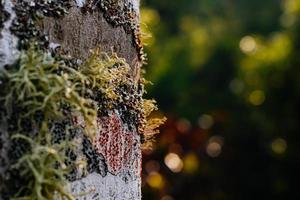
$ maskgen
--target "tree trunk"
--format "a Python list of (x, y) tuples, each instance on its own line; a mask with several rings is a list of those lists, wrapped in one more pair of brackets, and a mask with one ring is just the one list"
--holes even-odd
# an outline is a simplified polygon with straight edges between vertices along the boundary
[[(73, 163), (79, 163), (83, 160), (85, 164), (76, 166), (72, 173), (64, 174), (67, 178), (68, 182), (65, 187), (69, 188), (70, 196), (66, 195), (61, 198), (92, 199), (131, 199), (136, 200), (141, 198), (141, 138), (144, 138), (146, 114), (142, 107), (138, 109), (123, 102), (129, 101), (135, 105), (146, 106), (146, 100), (140, 99), (142, 84), (140, 76), (140, 68), (144, 60), (142, 47), (139, 36), (139, 0), (33, 0), (2, 0), (0, 7), (0, 71), (8, 71), (18, 64), (23, 51), (29, 51), (33, 43), (39, 49), (47, 55), (51, 55), (55, 60), (64, 61), (66, 65), (77, 66), (87, 61), (98, 48), (107, 55), (117, 54), (118, 58), (124, 58), (130, 69), (126, 76), (130, 82), (125, 86), (132, 86), (132, 90), (126, 90), (127, 93), (118, 100), (110, 100), (112, 107), (100, 102), (98, 106), (105, 109), (97, 112), (96, 129), (95, 135), (91, 138), (77, 133), (75, 137), (77, 147), (72, 152), (74, 156)], [(13, 141), (10, 126), (12, 119), (19, 119), (18, 114), (14, 117), (7, 117), (9, 111), (2, 111), (8, 108), (1, 109), (0, 142), (0, 199), (8, 199), (12, 197), (30, 196), (29, 192), (25, 189), (17, 193), (23, 183), (18, 181), (23, 179), (19, 173), (11, 170), (18, 159), (12, 159), (11, 150), (20, 146)], [(84, 129), (89, 129), (82, 114), (72, 111), (67, 117), (72, 118), (72, 126), (79, 126)], [(48, 190), (41, 188), (41, 195), (33, 197), (38, 200), (48, 195)], [(61, 120), (54, 125), (53, 118), (47, 121), (53, 129), (62, 124)], [(31, 138), (37, 137), (29, 134), (33, 129), (25, 134)], [(6, 78), (0, 84), (5, 85)], [(112, 88), (116, 91), (120, 91), (120, 88)], [(53, 199), (59, 199), (55, 193)], [(14, 112), (14, 105), (12, 105), (11, 111)], [(151, 112), (155, 107), (150, 105)], [(22, 130), (24, 129), (22, 120), (21, 122)], [(49, 191), (56, 193), (60, 190)], [(37, 120), (34, 116), (34, 121), (38, 124)], [(23, 169), (28, 165), (22, 165)], [(72, 157), (69, 153), (67, 157)]]

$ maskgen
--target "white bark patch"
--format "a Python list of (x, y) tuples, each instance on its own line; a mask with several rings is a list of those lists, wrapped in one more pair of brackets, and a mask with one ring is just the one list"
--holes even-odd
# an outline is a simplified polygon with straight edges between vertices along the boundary
[(76, 181), (71, 184), (71, 189), (74, 196), (79, 200), (87, 199), (88, 200), (137, 200), (141, 199), (141, 183), (140, 179), (133, 180), (126, 183), (120, 176), (116, 176), (109, 174), (104, 177), (97, 173), (91, 173), (86, 177), (80, 180)]
[(140, 0), (128, 0), (132, 3), (133, 7), (133, 8), (137, 14), (137, 16), (139, 16), (139, 12), (140, 8), (139, 10), (140, 4)]
[[(82, 178), (71, 183), (71, 190), (73, 195), (75, 196), (77, 200), (141, 200), (141, 178), (140, 174), (141, 170), (141, 159), (142, 159), (139, 136), (136, 130), (132, 130), (130, 131), (126, 124), (123, 123), (117, 110), (115, 110), (110, 112), (108, 116), (99, 118), (98, 120), (97, 133), (93, 142), (96, 153), (101, 154), (106, 161), (107, 173), (104, 177), (98, 173), (94, 172)], [(79, 124), (84, 126), (84, 119), (78, 114), (75, 119), (77, 125)], [(106, 169), (101, 169), (105, 166), (99, 164), (99, 170), (102, 171)]]
[(79, 7), (83, 7), (86, 2), (86, 0), (75, 0), (77, 6)]
[(19, 55), (19, 51), (17, 49), (18, 42), (18, 38), (11, 33), (10, 28), (11, 25), (16, 15), (13, 9), (13, 4), (11, 0), (4, 0), (4, 8), (9, 14), (10, 12), (10, 16), (9, 18), (4, 24), (3, 31), (2, 29), (1, 34), (2, 38), (0, 40), (0, 71), (5, 65), (9, 64), (13, 64), (15, 62)]
[(49, 45), (49, 49), (54, 51), (56, 49), (60, 47), (61, 47), (61, 45), (57, 43), (52, 43), (52, 41)]

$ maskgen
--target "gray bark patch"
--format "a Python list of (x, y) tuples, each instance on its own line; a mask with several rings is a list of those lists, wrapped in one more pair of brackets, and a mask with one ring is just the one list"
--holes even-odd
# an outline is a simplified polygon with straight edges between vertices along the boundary
[(5, 65), (12, 64), (13, 64), (17, 58), (19, 54), (19, 52), (17, 48), (18, 42), (18, 38), (13, 35), (10, 30), (11, 25), (13, 21), (16, 16), (14, 11), (13, 8), (13, 4), (11, 0), (5, 0), (3, 6), (4, 10), (9, 13), (10, 13), (9, 19), (3, 24), (3, 28), (1, 32), (2, 39), (1, 37), (0, 42), (0, 71)]
[(65, 53), (75, 58), (84, 60), (90, 56), (91, 54), (90, 50), (96, 47), (100, 47), (101, 50), (105, 52), (111, 52), (112, 50), (117, 53), (119, 57), (123, 57), (134, 69), (137, 61), (137, 51), (133, 44), (131, 33), (127, 33), (122, 27), (114, 27), (110, 24), (109, 24), (100, 11), (96, 11), (91, 13), (82, 14), (79, 7), (73, 7), (69, 10), (69, 14), (59, 19), (47, 18), (44, 19), (40, 27), (47, 36), (48, 34), (50, 43), (56, 43), (61, 45), (61, 50)]

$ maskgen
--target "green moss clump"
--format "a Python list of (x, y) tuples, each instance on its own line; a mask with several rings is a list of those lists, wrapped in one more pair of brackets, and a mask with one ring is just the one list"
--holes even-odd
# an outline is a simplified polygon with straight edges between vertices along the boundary
[[(87, 160), (76, 162), (70, 159), (69, 152), (74, 150), (75, 143), (73, 133), (79, 130), (93, 142), (97, 128), (97, 118), (117, 109), (123, 121), (128, 127), (138, 131), (143, 139), (144, 147), (149, 147), (154, 136), (157, 132), (156, 128), (164, 122), (165, 118), (151, 118), (152, 111), (157, 109), (154, 100), (147, 100), (142, 98), (144, 91), (144, 79), (136, 83), (129, 74), (131, 69), (124, 59), (120, 58), (114, 53), (110, 55), (96, 50), (92, 55), (83, 65), (70, 67), (63, 60), (59, 61), (48, 54), (41, 51), (32, 45), (26, 52), (22, 52), (18, 63), (14, 66), (10, 66), (1, 72), (0, 77), (3, 87), (0, 93), (0, 110), (8, 125), (12, 143), (24, 148), (19, 150), (12, 158), (12, 166), (11, 170), (17, 173), (16, 177), (20, 177), (22, 187), (13, 199), (22, 200), (43, 200), (74, 199), (68, 188), (68, 176), (74, 168), (79, 168), (88, 164)], [(84, 123), (79, 124), (73, 121), (79, 114), (83, 119)], [(55, 130), (55, 124), (66, 122), (61, 130)], [(18, 180), (10, 180), (13, 182)]]
[[(103, 53), (99, 50), (94, 51), (91, 57), (79, 68), (79, 72), (86, 77), (85, 83), (86, 82), (88, 87), (93, 90), (94, 93), (99, 96), (100, 95), (102, 99), (111, 103), (115, 102), (114, 104), (119, 104), (122, 98), (118, 90), (121, 86), (127, 83), (132, 81), (129, 76), (130, 66), (126, 63), (125, 59), (120, 58), (114, 53), (110, 55)], [(113, 108), (112, 104), (108, 104), (107, 110)], [(97, 100), (97, 96), (93, 95), (95, 100)], [(101, 104), (106, 102), (100, 102)]]
[(66, 110), (64, 108), (68, 107), (68, 111), (78, 111), (82, 113), (87, 124), (92, 124), (95, 120), (97, 116), (95, 102), (91, 99), (85, 97), (86, 93), (91, 92), (85, 87), (84, 80), (88, 79), (74, 69), (67, 66), (62, 62), (58, 62), (52, 57), (32, 47), (27, 51), (22, 53), (17, 68), (13, 67), (3, 72), (5, 86), (3, 98), (1, 98), (9, 117), (12, 113), (11, 106), (16, 106), (23, 111), (18, 113), (19, 129), (23, 129), (21, 123), (23, 119), (30, 120), (33, 122), (36, 121), (35, 117), (36, 113), (40, 112), (44, 121), (52, 120), (56, 120), (64, 118)]
[(21, 157), (11, 168), (18, 171), (23, 178), (25, 177), (26, 182), (26, 186), (22, 187), (12, 200), (45, 200), (64, 199), (73, 200), (75, 199), (68, 190), (68, 182), (65, 177), (65, 176), (69, 171), (65, 163), (68, 159), (66, 156), (66, 151), (70, 146), (67, 140), (58, 144), (53, 144), (51, 141), (51, 134), (50, 134), (46, 123), (44, 122), (37, 138), (33, 138), (20, 134), (13, 135), (12, 140), (23, 140), (29, 144), (28, 152)]
[[(15, 66), (11, 66), (1, 74), (3, 85), (0, 102), (6, 115), (6, 121), (11, 125), (9, 132), (13, 144), (26, 147), (15, 154), (15, 162), (12, 166), (12, 171), (17, 172), (21, 179), (23, 186), (15, 196), (15, 199), (28, 199), (32, 200), (53, 199), (74, 199), (65, 186), (67, 181), (66, 176), (69, 173), (65, 164), (69, 162), (65, 151), (72, 149), (72, 139), (69, 133), (77, 128), (72, 122), (72, 113), (80, 112), (86, 122), (85, 134), (91, 137), (96, 129), (94, 125), (97, 117), (97, 112), (96, 103), (88, 97), (91, 92), (86, 86), (85, 81), (89, 79), (88, 77), (76, 70), (67, 66), (63, 62), (59, 62), (47, 54), (33, 47), (27, 51), (22, 53), (19, 61)], [(54, 133), (52, 124), (63, 120), (64, 119), (69, 119), (69, 127), (58, 133)], [(61, 137), (54, 143), (56, 137)]]
[(152, 147), (154, 136), (160, 132), (156, 129), (166, 121), (166, 117), (154, 117), (150, 114), (154, 111), (157, 110), (156, 101), (152, 99), (144, 99), (142, 94), (146, 93), (144, 86), (150, 82), (142, 78), (136, 83), (130, 75), (129, 76), (131, 68), (125, 59), (119, 58), (114, 52), (110, 55), (101, 52), (97, 49), (93, 54), (81, 68), (79, 69), (80, 73), (85, 75), (90, 78), (86, 81), (92, 89), (94, 94), (93, 99), (98, 102), (98, 111), (101, 115), (105, 114), (108, 110), (118, 110), (124, 123), (125, 123), (130, 127), (134, 127), (142, 137), (142, 149), (148, 149)]

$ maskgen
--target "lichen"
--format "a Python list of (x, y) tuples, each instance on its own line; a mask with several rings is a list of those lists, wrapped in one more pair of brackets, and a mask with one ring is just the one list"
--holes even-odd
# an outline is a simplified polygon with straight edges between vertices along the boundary
[(102, 0), (100, 4), (99, 3), (99, 8), (104, 12), (104, 16), (108, 22), (112, 24), (114, 26), (122, 26), (127, 33), (132, 33), (133, 37), (133, 43), (137, 49), (139, 56), (140, 61), (145, 62), (146, 58), (141, 40), (141, 37), (139, 21), (139, 11), (138, 13), (139, 7), (139, 0), (132, 0), (134, 1), (126, 0), (122, 1), (118, 0)]
[(40, 0), (30, 1), (16, 0), (14, 8), (17, 16), (12, 25), (11, 29), (14, 34), (20, 38), (20, 49), (28, 48), (30, 43), (31, 39), (36, 38), (40, 46), (47, 48), (49, 44), (48, 36), (43, 33), (39, 31), (37, 27), (38, 21), (45, 17), (51, 17), (58, 18), (66, 15), (68, 10), (71, 6), (71, 0)]
[[(148, 145), (150, 140), (157, 131), (155, 130), (165, 119), (149, 119), (151, 111), (156, 110), (155, 101), (143, 99), (145, 81), (141, 79), (137, 84), (130, 75), (130, 67), (124, 59), (120, 58), (113, 52), (108, 54), (95, 49), (90, 58), (82, 65), (68, 65), (66, 60), (59, 57), (55, 58), (39, 49), (32, 44), (28, 51), (22, 52), (19, 60), (14, 66), (10, 66), (1, 72), (0, 110), (2, 116), (7, 116), (0, 121), (7, 124), (12, 146), (9, 153), (12, 168), (7, 172), (11, 175), (8, 183), (8, 194), (20, 187), (19, 192), (15, 195), (15, 199), (73, 199), (68, 188), (63, 187), (69, 181), (73, 181), (93, 172), (98, 166), (98, 173), (105, 175), (105, 172), (99, 172), (99, 166), (101, 162), (105, 164), (102, 155), (98, 152), (95, 143), (96, 132), (99, 128), (99, 119), (109, 117), (111, 112), (119, 112), (118, 122), (120, 126), (125, 125), (129, 128), (125, 132), (120, 129), (120, 133), (124, 134), (124, 140), (133, 141), (130, 135), (134, 130), (143, 138), (144, 144)], [(16, 181), (20, 181), (9, 189), (9, 181)], [(113, 166), (115, 171), (119, 170), (118, 166)], [(134, 144), (130, 143), (128, 150)], [(115, 137), (121, 136), (117, 132)]]
[(154, 100), (148, 100), (143, 99), (140, 109), (142, 114), (140, 115), (142, 116), (140, 121), (139, 122), (139, 132), (143, 133), (142, 136), (142, 148), (145, 149), (151, 149), (154, 141), (155, 136), (159, 133), (158, 129), (161, 125), (165, 123), (166, 119), (165, 117), (152, 117), (151, 114), (154, 111), (158, 109), (156, 105), (156, 101)]
[[(152, 99), (144, 99), (143, 96), (145, 92), (144, 85), (149, 82), (142, 78), (136, 84), (129, 74), (130, 70), (130, 66), (126, 63), (125, 59), (120, 58), (114, 53), (109, 56), (100, 52), (95, 52), (93, 56), (83, 65), (81, 73), (85, 74), (87, 72), (93, 74), (99, 69), (103, 72), (97, 76), (93, 76), (92, 80), (88, 80), (94, 89), (94, 100), (98, 102), (98, 110), (99, 116), (107, 115), (108, 111), (113, 110), (118, 110), (123, 121), (131, 129), (136, 128), (141, 137), (142, 135), (144, 146), (149, 148), (154, 135), (158, 133), (157, 128), (165, 122), (165, 118), (153, 118), (149, 115), (155, 110), (157, 110), (156, 101)], [(98, 85), (100, 88), (95, 87), (92, 85)]]
[[(90, 57), (82, 64), (78, 62), (76, 58), (70, 58), (62, 53), (53, 51), (51, 56), (48, 49), (56, 49), (57, 44), (49, 44), (48, 37), (38, 28), (40, 20), (46, 17), (60, 18), (66, 15), (71, 5), (71, 0), (47, 0), (25, 1), (21, 0), (9, 1), (13, 16), (9, 16), (0, 0), (0, 29), (2, 24), (10, 37), (20, 38), (14, 44), (19, 44), (20, 56), (7, 56), (13, 58), (16, 64), (7, 63), (0, 71), (0, 182), (5, 183), (0, 186), (0, 198), (7, 199), (13, 198), (20, 200), (46, 200), (73, 199), (84, 193), (75, 193), (67, 185), (91, 174), (99, 174), (104, 177), (121, 175), (122, 181), (139, 183), (141, 154), (140, 149), (140, 142), (144, 143), (142, 148), (149, 148), (158, 127), (165, 119), (151, 117), (151, 112), (157, 109), (154, 100), (143, 99), (145, 80), (132, 77), (132, 67), (122, 58), (118, 57), (116, 53), (104, 53), (98, 49), (92, 52)], [(113, 26), (122, 26), (127, 33), (131, 35), (139, 56), (138, 67), (145, 61), (142, 44), (140, 38), (138, 5), (133, 3), (138, 1), (101, 0), (103, 1), (85, 0), (81, 8), (83, 12), (102, 11), (107, 21)], [(103, 151), (109, 144), (100, 137), (109, 135), (112, 139), (112, 145), (116, 145), (120, 151), (116, 154), (113, 150)], [(14, 52), (7, 49), (8, 53)]]
[(12, 116), (11, 105), (17, 105), (23, 112), (19, 113), (18, 118), (18, 129), (22, 128), (21, 125), (23, 119), (30, 119), (34, 118), (35, 114), (41, 112), (43, 119), (48, 120), (52, 119), (53, 116), (62, 118), (65, 114), (66, 110), (63, 109), (64, 106), (72, 110), (77, 110), (82, 113), (89, 125), (92, 124), (96, 117), (95, 104), (92, 100), (84, 97), (84, 92), (91, 92), (85, 88), (85, 84), (80, 84), (85, 81), (83, 76), (75, 70), (63, 64), (65, 63), (55, 61), (52, 57), (47, 54), (44, 54), (33, 48), (30, 48), (26, 53), (22, 53), (18, 64), (18, 68), (11, 69), (3, 71), (3, 77), (6, 90), (3, 98), (2, 99), (8, 116)]
[(75, 199), (66, 187), (67, 187), (68, 182), (65, 176), (68, 172), (67, 167), (64, 162), (68, 159), (65, 154), (66, 150), (71, 147), (67, 140), (61, 143), (51, 143), (51, 135), (45, 121), (37, 137), (32, 138), (21, 134), (16, 134), (12, 136), (12, 140), (23, 140), (29, 144), (29, 148), (27, 152), (19, 158), (17, 162), (12, 166), (12, 170), (17, 170), (24, 180), (26, 186), (24, 186), (15, 194), (15, 198), (11, 198), (14, 200), (44, 200), (64, 199), (73, 200)]
[(85, 5), (81, 8), (83, 12), (92, 12), (98, 9), (102, 11), (105, 18), (111, 25), (116, 27), (120, 26), (124, 28), (124, 29), (128, 34), (132, 34), (132, 38), (133, 44), (136, 48), (138, 53), (139, 61), (145, 64), (146, 60), (146, 57), (141, 39), (141, 34), (139, 22), (139, 0), (100, 0), (102, 1), (94, 0), (90, 0), (85, 3)]
[[(79, 73), (35, 48), (31, 47), (27, 52), (22, 52), (19, 62), (13, 68), (12, 66), (2, 72), (3, 89), (1, 92), (1, 105), (3, 106), (1, 115), (6, 115), (6, 121), (9, 125), (9, 133), (13, 144), (10, 150), (10, 155), (12, 167), (10, 171), (12, 177), (16, 175), (23, 185), (20, 191), (15, 195), (16, 199), (53, 199), (64, 198), (73, 199), (64, 187), (67, 174), (63, 168), (67, 161), (66, 150), (72, 150), (71, 144), (73, 139), (69, 137), (69, 132), (77, 128), (70, 123), (68, 128), (66, 125), (61, 131), (55, 132), (54, 122), (60, 121), (66, 118), (70, 118), (73, 112), (77, 111), (81, 113), (89, 126), (85, 129), (85, 134), (91, 137), (93, 128), (91, 127), (97, 115), (95, 105), (93, 101), (85, 96), (88, 91), (81, 82), (84, 81)], [(58, 137), (62, 139), (57, 140), (53, 140)], [(57, 152), (52, 151), (54, 148)]]

